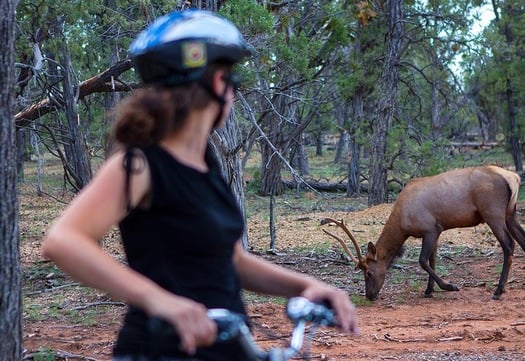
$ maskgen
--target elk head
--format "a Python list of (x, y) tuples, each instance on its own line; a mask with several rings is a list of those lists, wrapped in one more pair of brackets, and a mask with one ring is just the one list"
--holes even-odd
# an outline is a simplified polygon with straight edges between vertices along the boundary
[(363, 271), (365, 282), (365, 295), (367, 299), (372, 300), (376, 299), (379, 292), (383, 285), (386, 275), (388, 266), (385, 263), (378, 260), (376, 246), (371, 242), (368, 243), (368, 252), (366, 256), (362, 255), (360, 248), (356, 240), (346, 225), (343, 220), (339, 221), (331, 218), (325, 218), (324, 223), (334, 223), (344, 231), (352, 242), (356, 250), (356, 257), (351, 253), (345, 241), (336, 235), (324, 229), (323, 232), (329, 235), (338, 241), (347, 255), (356, 265), (355, 270), (359, 269)]

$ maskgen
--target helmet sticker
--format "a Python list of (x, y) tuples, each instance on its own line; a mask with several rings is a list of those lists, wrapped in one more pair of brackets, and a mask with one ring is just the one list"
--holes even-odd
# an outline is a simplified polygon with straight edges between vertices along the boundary
[(186, 68), (194, 68), (201, 67), (207, 64), (207, 60), (206, 45), (204, 41), (190, 41), (182, 43), (182, 54), (183, 66)]

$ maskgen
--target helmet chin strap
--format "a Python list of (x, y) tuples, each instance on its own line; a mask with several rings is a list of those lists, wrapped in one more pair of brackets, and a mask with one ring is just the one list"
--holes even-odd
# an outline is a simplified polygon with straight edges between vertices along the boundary
[(222, 118), (224, 113), (224, 109), (226, 102), (226, 96), (228, 89), (231, 85), (228, 81), (226, 84), (226, 86), (222, 95), (221, 96), (217, 95), (209, 84), (203, 81), (199, 81), (199, 84), (208, 92), (211, 97), (219, 103), (220, 107), (219, 111), (214, 121), (213, 128), (215, 129), (219, 124)]

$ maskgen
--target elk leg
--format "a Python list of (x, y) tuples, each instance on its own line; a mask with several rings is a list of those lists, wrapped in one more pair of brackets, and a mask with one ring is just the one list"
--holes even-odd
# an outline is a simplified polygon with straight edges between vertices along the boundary
[(505, 291), (505, 288), (512, 263), (512, 259), (515, 245), (513, 240), (510, 236), (508, 229), (497, 229), (496, 231), (491, 227), (502, 248), (503, 252), (503, 265), (501, 273), (499, 282), (495, 292), (492, 298), (495, 300), (499, 300), (501, 296)]
[[(434, 286), (435, 282), (433, 277), (430, 276), (430, 273), (428, 279), (427, 287), (424, 293), (424, 297), (429, 298), (427, 297), (432, 297), (432, 295), (434, 291)], [(435, 245), (434, 249), (429, 258), (429, 264), (431, 269), (435, 271), (436, 257), (436, 253), (437, 255), (436, 248), (437, 248)], [(437, 241), (436, 244), (437, 246)]]
[[(436, 274), (435, 270), (435, 259), (437, 251), (437, 240), (440, 234), (441, 233), (428, 233), (423, 236), (422, 248), (419, 259), (420, 266), (429, 274), (429, 279), (426, 291), (425, 292), (425, 297), (431, 297), (433, 292), (433, 284), (432, 280), (436, 282), (441, 289), (449, 291), (460, 291), (455, 285), (448, 283), (444, 281)], [(431, 262), (431, 257), (433, 259)]]
[(516, 212), (515, 209), (511, 217), (509, 218), (507, 222), (507, 226), (512, 236), (524, 251), (525, 251), (525, 231), (521, 226), (516, 216)]

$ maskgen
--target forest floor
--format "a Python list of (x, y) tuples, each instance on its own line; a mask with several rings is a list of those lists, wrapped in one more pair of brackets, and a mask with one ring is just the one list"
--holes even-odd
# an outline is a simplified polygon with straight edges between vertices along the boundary
[[(390, 270), (378, 300), (371, 302), (365, 300), (363, 276), (343, 257), (339, 246), (331, 241), (322, 231), (321, 220), (326, 217), (344, 219), (361, 244), (376, 240), (391, 210), (391, 203), (369, 208), (359, 207), (355, 209), (298, 207), (289, 200), (281, 204), (276, 220), (275, 252), (269, 253), (268, 215), (261, 211), (248, 215), (248, 232), (252, 252), (285, 267), (315, 276), (347, 291), (358, 308), (360, 335), (347, 335), (330, 328), (320, 328), (313, 337), (310, 348), (310, 360), (525, 360), (525, 253), (517, 246), (506, 292), (498, 302), (491, 299), (502, 265), (501, 249), (486, 225), (447, 231), (441, 235), (437, 270), (445, 279), (454, 283), (460, 288), (459, 292), (437, 291), (433, 298), (424, 298), (422, 294), (426, 285), (427, 276), (417, 263), (420, 241), (415, 239), (408, 239), (405, 255), (396, 261)], [(111, 360), (111, 351), (121, 319), (126, 309), (125, 305), (103, 293), (86, 288), (69, 279), (40, 255), (41, 236), (58, 210), (55, 201), (47, 197), (35, 197), (30, 191), (21, 191), (21, 255), (24, 278), (24, 360), (80, 360), (103, 361)], [(291, 327), (284, 314), (284, 300), (247, 294), (246, 299), (257, 340), (262, 347), (281, 345), (289, 340)], [(104, 248), (118, 259), (123, 260), (117, 233), (113, 231), (103, 242)], [(525, 224), (525, 204), (519, 204), (520, 223)], [(311, 195), (310, 204), (316, 204), (316, 195)]]

